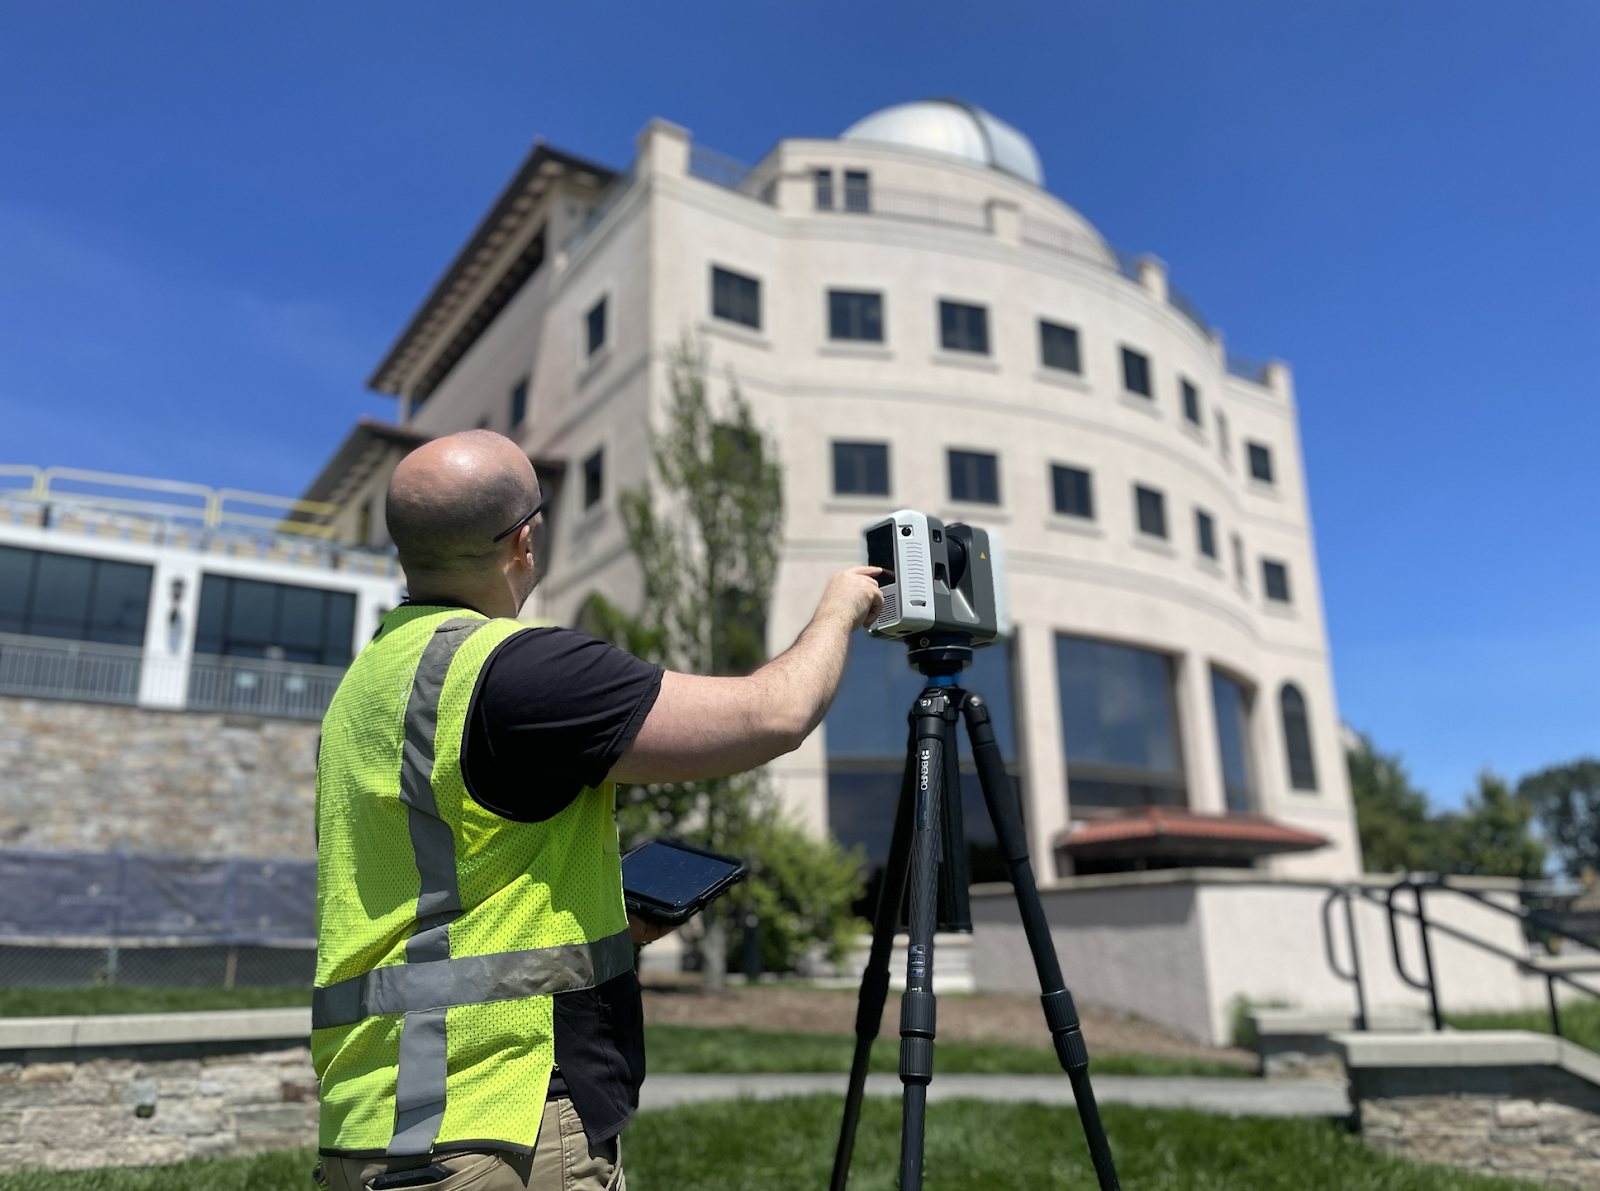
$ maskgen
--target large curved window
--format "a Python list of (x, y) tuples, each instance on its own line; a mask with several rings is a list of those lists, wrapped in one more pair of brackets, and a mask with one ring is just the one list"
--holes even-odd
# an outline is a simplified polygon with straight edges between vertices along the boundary
[[(860, 635), (852, 638), (845, 674), (825, 720), (828, 761), (828, 823), (844, 847), (863, 846), (870, 872), (886, 860), (906, 754), (909, 710), (927, 680), (908, 665), (906, 645)], [(1009, 643), (1001, 642), (975, 651), (973, 664), (959, 677), (963, 687), (985, 696), (996, 737), (1016, 791), (1018, 787)], [(969, 870), (972, 881), (1006, 880), (1007, 875), (972, 763), (965, 726), (959, 726), (964, 825), (969, 847)]]
[(1244, 685), (1220, 671), (1213, 669), (1210, 675), (1226, 806), (1229, 811), (1245, 812), (1253, 809), (1253, 788), (1250, 759), (1249, 738), (1250, 693)]
[(1317, 783), (1306, 702), (1299, 688), (1291, 683), (1285, 683), (1280, 691), (1280, 707), (1291, 787), (1300, 790), (1317, 790)]
[(1074, 814), (1087, 810), (1155, 805), (1186, 805), (1187, 796), (1173, 695), (1173, 662), (1167, 655), (1130, 646), (1068, 635), (1056, 636), (1063, 742), (1067, 760), (1070, 802)]

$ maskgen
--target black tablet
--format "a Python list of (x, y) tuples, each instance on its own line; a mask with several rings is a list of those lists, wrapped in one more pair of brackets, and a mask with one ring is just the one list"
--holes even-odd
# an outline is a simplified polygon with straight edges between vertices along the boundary
[(676, 840), (657, 839), (635, 848), (622, 858), (622, 874), (626, 906), (630, 913), (659, 924), (680, 925), (746, 875), (749, 868), (742, 860), (693, 847)]

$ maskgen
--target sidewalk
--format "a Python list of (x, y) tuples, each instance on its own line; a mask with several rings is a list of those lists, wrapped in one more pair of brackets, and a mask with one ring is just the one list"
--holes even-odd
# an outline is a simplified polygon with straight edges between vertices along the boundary
[[(1184, 1108), (1230, 1116), (1294, 1117), (1343, 1117), (1352, 1111), (1344, 1086), (1324, 1082), (1230, 1078), (1101, 1075), (1092, 1079), (1097, 1102), (1164, 1108)], [(640, 1109), (644, 1111), (697, 1102), (744, 1098), (764, 1100), (827, 1093), (843, 1096), (848, 1081), (846, 1075), (799, 1073), (795, 1074), (666, 1074), (649, 1076), (643, 1084)], [(930, 1086), (929, 1101), (959, 1099), (1073, 1105), (1071, 1083), (1062, 1075), (949, 1074), (936, 1077)], [(899, 1096), (902, 1086), (897, 1075), (877, 1074), (867, 1077), (868, 1095)]]

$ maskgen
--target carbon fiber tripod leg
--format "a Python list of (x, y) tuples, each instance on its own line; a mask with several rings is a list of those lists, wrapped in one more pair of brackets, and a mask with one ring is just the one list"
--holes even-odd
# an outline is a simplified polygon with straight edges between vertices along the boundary
[(857, 1131), (872, 1047), (879, 1033), (890, 981), (890, 962), (905, 889), (913, 822), (916, 767), (913, 754), (914, 736), (908, 736), (906, 761), (886, 866), (875, 913), (871, 949), (860, 989), (855, 1027), (856, 1042), (843, 1117), (829, 1191), (845, 1191)]
[(1023, 822), (991, 725), (987, 706), (979, 695), (967, 693), (962, 705), (978, 775), (1002, 853), (1005, 857), (1023, 925), (1039, 979), (1045, 1016), (1059, 1059), (1069, 1077), (1101, 1191), (1116, 1191), (1120, 1186), (1088, 1074), (1088, 1054), (1070, 992), (1066, 989), (1047, 921), (1031, 869)]

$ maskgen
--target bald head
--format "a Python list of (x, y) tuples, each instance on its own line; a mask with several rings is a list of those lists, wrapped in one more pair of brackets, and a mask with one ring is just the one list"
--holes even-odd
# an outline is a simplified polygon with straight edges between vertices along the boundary
[(391, 477), (387, 493), (386, 524), (406, 574), (467, 575), (493, 568), (503, 551), (492, 539), (534, 508), (540, 493), (533, 468), (521, 449), (506, 437), (486, 430), (472, 430), (440, 438), (423, 445), (402, 460)]

